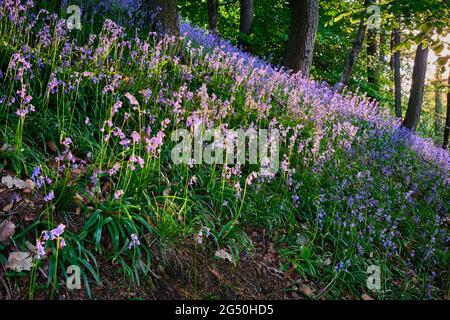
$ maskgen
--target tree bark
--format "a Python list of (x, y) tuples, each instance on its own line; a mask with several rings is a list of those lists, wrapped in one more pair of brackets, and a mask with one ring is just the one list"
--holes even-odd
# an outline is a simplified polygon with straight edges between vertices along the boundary
[[(352, 49), (346, 63), (339, 82), (335, 86), (335, 91), (342, 92), (344, 88), (348, 83), (350, 79), (354, 66), (361, 50), (364, 42), (366, 30), (366, 17), (363, 17), (360, 22), (358, 32)], [(364, 6), (366, 8), (372, 4), (375, 0), (365, 0)]]
[(380, 30), (380, 36), (378, 54), (378, 60), (377, 65), (375, 71), (375, 79), (376, 77), (378, 84), (386, 69), (386, 54), (385, 50), (386, 44), (386, 34), (384, 29)]
[(442, 128), (442, 108), (443, 104), (442, 93), (443, 95), (442, 89), (443, 85), (442, 76), (442, 68), (438, 67), (436, 69), (436, 74), (435, 95), (435, 105), (434, 124), (435, 132), (440, 135)]
[(391, 32), (390, 43), (390, 54), (391, 52), (389, 63), (390, 70), (393, 72), (394, 70), (394, 49), (395, 33), (397, 29), (393, 29), (392, 34)]
[(423, 48), (423, 44), (420, 44), (417, 49), (414, 64), (412, 79), (412, 83), (408, 105), (408, 107), (405, 118), (403, 122), (403, 126), (414, 131), (415, 131), (419, 122), (423, 102), (427, 64), (429, 49), (429, 47)]
[(379, 72), (382, 73), (386, 70), (386, 49), (385, 51), (387, 40), (386, 35), (386, 31), (383, 29), (380, 34), (380, 42), (379, 57), (378, 61), (379, 65)]
[(450, 128), (450, 72), (448, 78), (447, 97), (447, 105), (446, 120), (444, 132), (443, 147), (444, 149), (448, 149), (449, 142)]
[(295, 72), (300, 72), (305, 77), (309, 76), (313, 58), (314, 48), (319, 19), (319, 0), (300, 0), (292, 2), (292, 11), (293, 13), (288, 42), (284, 59), (284, 65)]
[(152, 30), (162, 34), (166, 34), (178, 36), (180, 33), (179, 25), (178, 0), (144, 0), (143, 5), (143, 9), (147, 14), (149, 18), (150, 25)]
[(375, 85), (377, 82), (377, 59), (376, 57), (378, 49), (377, 42), (377, 31), (372, 29), (368, 31), (368, 44), (367, 48), (368, 60), (368, 83), (371, 84)]
[(219, 7), (218, 0), (208, 0), (208, 4), (209, 22), (209, 30), (217, 34), (218, 32), (218, 11)]
[[(400, 51), (396, 50), (393, 54), (392, 61), (392, 67), (394, 74), (394, 84), (395, 106), (395, 114), (397, 118), (402, 118), (402, 98), (401, 75), (401, 62)], [(393, 29), (393, 44), (392, 48), (394, 49), (401, 41), (401, 35), (399, 29)]]
[(241, 0), (240, 3), (241, 8), (240, 9), (240, 32), (247, 35), (251, 32), (253, 24), (254, 16), (253, 0)]

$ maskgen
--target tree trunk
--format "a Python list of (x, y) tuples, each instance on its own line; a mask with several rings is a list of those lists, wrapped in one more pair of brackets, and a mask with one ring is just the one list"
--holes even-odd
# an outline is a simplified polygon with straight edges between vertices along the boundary
[(423, 44), (420, 44), (417, 49), (414, 64), (412, 79), (412, 83), (408, 105), (408, 107), (405, 118), (403, 122), (403, 126), (414, 131), (415, 131), (419, 122), (423, 101), (426, 75), (428, 55), (429, 51), (429, 47), (423, 48)]
[(178, 0), (144, 0), (143, 5), (143, 9), (148, 15), (150, 24), (152, 30), (162, 34), (176, 35), (177, 37), (180, 33), (179, 24), (178, 4)]
[(219, 8), (218, 4), (218, 0), (208, 0), (208, 4), (209, 22), (209, 30), (217, 34), (218, 32), (218, 8)]
[[(400, 51), (396, 50), (393, 54), (392, 62), (392, 66), (394, 74), (394, 84), (395, 106), (395, 113), (397, 118), (402, 118), (402, 98), (401, 75), (401, 68)], [(394, 49), (401, 41), (401, 35), (399, 29), (393, 29), (393, 44), (392, 48)]]
[[(342, 92), (344, 88), (348, 83), (350, 79), (357, 58), (362, 48), (364, 41), (366, 29), (366, 19), (367, 18), (363, 17), (360, 22), (358, 32), (352, 49), (348, 58), (342, 74), (339, 82), (335, 86), (335, 91)], [(367, 8), (369, 6), (375, 1), (373, 0), (365, 0), (364, 6)]]
[(435, 132), (440, 135), (442, 128), (442, 106), (443, 102), (442, 95), (442, 89), (443, 85), (442, 80), (442, 68), (438, 67), (436, 69), (436, 74), (435, 95), (435, 105), (434, 124)]
[(393, 72), (394, 70), (394, 50), (395, 44), (394, 46), (395, 38), (395, 34), (397, 29), (393, 29), (392, 34), (391, 32), (390, 45), (390, 54), (391, 52), (389, 63), (390, 70)]
[(386, 53), (385, 51), (386, 41), (386, 35), (385, 30), (382, 29), (380, 32), (380, 40), (378, 54), (378, 61), (376, 69), (376, 73), (375, 77), (379, 83), (379, 78), (383, 75), (386, 70), (386, 61), (385, 57)]
[(305, 77), (309, 76), (311, 66), (313, 59), (314, 47), (319, 18), (319, 0), (297, 0), (292, 3), (292, 20), (290, 29), (289, 38), (284, 59), (284, 65), (296, 72), (300, 72)]
[(376, 57), (378, 49), (377, 42), (377, 31), (372, 29), (368, 31), (368, 44), (367, 48), (368, 62), (368, 80), (369, 84), (371, 84), (375, 85), (377, 82), (377, 76), (376, 72), (377, 68), (377, 57)]
[(449, 144), (450, 126), (450, 72), (448, 78), (447, 97), (447, 105), (446, 120), (444, 132), (443, 148), (446, 149), (447, 149)]
[(386, 31), (383, 29), (380, 34), (380, 42), (379, 57), (378, 61), (379, 65), (379, 72), (384, 73), (382, 72), (386, 71), (386, 46), (387, 40), (386, 35)]
[[(240, 0), (240, 32), (245, 35), (247, 35), (251, 33), (253, 24), (254, 17), (254, 13), (253, 0)], [(240, 40), (239, 39), (239, 44), (244, 47), (244, 41)]]

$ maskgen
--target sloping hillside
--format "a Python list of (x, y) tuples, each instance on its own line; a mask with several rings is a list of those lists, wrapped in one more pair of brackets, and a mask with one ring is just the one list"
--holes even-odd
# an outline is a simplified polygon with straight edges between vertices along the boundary
[[(233, 282), (231, 298), (270, 297), (271, 288), (278, 290), (275, 297), (336, 298), (359, 298), (366, 293), (375, 298), (443, 298), (448, 292), (449, 153), (399, 126), (398, 122), (372, 102), (356, 95), (334, 93), (328, 84), (314, 82), (272, 66), (187, 23), (182, 23), (182, 38), (137, 34), (106, 18), (100, 33), (68, 31), (65, 22), (55, 14), (33, 8), (32, 1), (0, 1), (0, 174), (2, 178), (0, 188), (0, 235), (0, 264), (14, 270), (0, 271), (0, 287), (3, 297), (15, 282), (24, 290), (10, 293), (28, 297), (57, 295), (62, 289), (68, 265), (80, 265), (87, 296), (92, 296), (101, 280), (113, 278), (124, 286), (177, 286), (187, 292), (166, 289), (167, 296), (207, 298), (209, 292), (223, 298), (228, 290), (218, 290), (233, 281), (223, 274), (248, 272), (249, 281), (261, 281), (261, 274), (266, 276), (269, 288), (267, 294), (243, 284), (242, 294)], [(258, 147), (258, 156), (267, 145), (271, 151), (252, 165), (250, 152), (244, 153), (243, 163), (231, 162), (227, 151), (238, 139), (241, 132), (269, 130), (266, 143)], [(19, 270), (7, 262), (11, 252), (32, 252), (29, 269)], [(369, 266), (381, 268), (381, 289), (372, 292), (366, 287)], [(212, 135), (196, 144), (184, 135), (185, 146), (179, 144), (184, 134)], [(185, 151), (177, 163), (174, 151)], [(195, 150), (204, 150), (199, 157)]]

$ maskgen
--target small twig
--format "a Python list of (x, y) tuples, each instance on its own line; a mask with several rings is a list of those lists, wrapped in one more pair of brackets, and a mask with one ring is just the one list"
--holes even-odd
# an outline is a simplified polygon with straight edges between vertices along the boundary
[(42, 274), (45, 279), (48, 279), (48, 276), (42, 268), (39, 268), (39, 270)]

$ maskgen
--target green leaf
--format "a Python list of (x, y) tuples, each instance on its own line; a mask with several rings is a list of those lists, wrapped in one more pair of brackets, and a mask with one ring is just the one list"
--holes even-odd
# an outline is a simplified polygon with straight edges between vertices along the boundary
[(446, 66), (444, 65), (448, 64), (449, 58), (450, 56), (444, 56), (446, 57), (441, 57), (437, 59), (436, 63), (440, 66)]
[(424, 33), (420, 33), (414, 37), (414, 40), (417, 45), (418, 45), (424, 40), (425, 36), (425, 34)]
[(79, 258), (78, 259), (78, 260), (82, 265), (86, 267), (86, 268), (92, 275), (97, 283), (98, 284), (100, 284), (101, 281), (99, 276), (97, 272), (94, 269), (91, 264), (89, 264), (86, 260)]
[(429, 33), (433, 26), (431, 25), (433, 24), (424, 23), (426, 24), (421, 25), (420, 29), (421, 29), (422, 32), (426, 34)]
[(411, 49), (411, 43), (409, 42), (405, 42), (404, 41), (403, 46), (407, 51), (410, 51)]
[(444, 51), (445, 47), (443, 43), (438, 44), (437, 46), (433, 46), (432, 48), (435, 53), (436, 54), (438, 55)]
[(333, 17), (333, 22), (337, 22), (341, 20), (349, 14), (346, 12), (345, 12), (339, 15), (334, 18)]
[(401, 42), (399, 43), (393, 47), (393, 51), (395, 52), (400, 51), (405, 47), (405, 43), (403, 42)]

